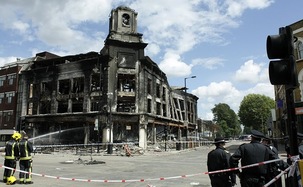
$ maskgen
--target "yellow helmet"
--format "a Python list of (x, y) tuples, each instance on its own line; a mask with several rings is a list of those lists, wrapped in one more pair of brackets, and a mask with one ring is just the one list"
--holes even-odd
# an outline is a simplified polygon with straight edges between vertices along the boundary
[(7, 185), (12, 185), (16, 183), (16, 178), (13, 176), (9, 176), (11, 177), (8, 177), (7, 181)]
[(22, 136), (20, 133), (16, 132), (12, 135), (12, 138), (16, 140), (20, 140)]

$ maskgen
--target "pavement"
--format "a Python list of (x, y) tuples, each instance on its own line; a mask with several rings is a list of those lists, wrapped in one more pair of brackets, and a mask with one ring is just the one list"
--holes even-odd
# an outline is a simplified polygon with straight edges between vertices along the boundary
[[(49, 154), (35, 154), (33, 157), (33, 184), (28, 185), (35, 187), (64, 187), (68, 186), (77, 187), (89, 186), (96, 187), (160, 187), (210, 187), (210, 181), (208, 175), (204, 174), (207, 170), (206, 162), (208, 152), (215, 148), (212, 144), (211, 146), (204, 146), (192, 149), (178, 151), (172, 150), (165, 152), (146, 152), (142, 155), (128, 157), (115, 154), (111, 155), (96, 153), (88, 155), (79, 155), (72, 151), (57, 152), (53, 152)], [(226, 145), (231, 153), (243, 142), (237, 141), (232, 141)], [(0, 180), (2, 178), (4, 169), (1, 164), (0, 173)], [(0, 163), (4, 163), (3, 154), (0, 158)], [(19, 172), (17, 170), (14, 176), (18, 179)], [(17, 184), (14, 186), (22, 186), (22, 184)], [(239, 183), (236, 187), (240, 187)], [(2, 185), (0, 181), (0, 187)]]

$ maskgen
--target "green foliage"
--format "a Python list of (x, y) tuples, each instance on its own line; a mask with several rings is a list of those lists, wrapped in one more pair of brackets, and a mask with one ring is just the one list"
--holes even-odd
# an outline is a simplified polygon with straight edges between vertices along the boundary
[(250, 129), (255, 129), (265, 133), (267, 132), (267, 122), (271, 115), (271, 109), (275, 108), (275, 103), (273, 99), (264, 95), (256, 94), (250, 94), (246, 96), (245, 96), (242, 101), (240, 105), (238, 115), (241, 122), (244, 127), (245, 132), (243, 133), (249, 133)]
[(220, 131), (216, 134), (224, 137), (235, 137), (239, 135), (241, 131), (240, 125), (237, 114), (226, 104), (224, 103), (218, 103), (220, 104), (216, 104), (214, 108), (212, 110), (214, 117), (213, 121), (220, 126)]

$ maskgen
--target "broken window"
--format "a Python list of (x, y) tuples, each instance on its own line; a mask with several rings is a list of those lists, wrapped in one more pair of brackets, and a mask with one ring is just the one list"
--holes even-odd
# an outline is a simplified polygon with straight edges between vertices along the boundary
[(33, 104), (31, 101), (28, 105), (28, 115), (33, 115)]
[(151, 93), (152, 87), (152, 81), (149, 77), (148, 79), (147, 86), (147, 93), (149, 94), (153, 94)]
[(82, 93), (84, 90), (84, 77), (79, 77), (81, 78), (74, 78), (73, 81), (72, 93)]
[(93, 75), (92, 73), (91, 80), (91, 88), (90, 86), (91, 91), (102, 91), (102, 76), (100, 81), (100, 73), (94, 73)]
[(0, 104), (3, 103), (4, 95), (4, 93), (0, 93)]
[(33, 98), (33, 84), (30, 84), (29, 89), (29, 98)]
[(156, 85), (156, 95), (159, 99), (160, 97), (160, 84), (158, 82)]
[(117, 111), (120, 112), (124, 112), (135, 113), (136, 108), (135, 103), (135, 98), (133, 97), (120, 97), (122, 98), (118, 99), (117, 106)]
[(161, 103), (157, 102), (156, 105), (156, 115), (161, 115)]
[(166, 117), (167, 117), (166, 104), (164, 104), (162, 105), (163, 111), (163, 116)]
[(100, 111), (101, 107), (99, 104), (100, 102), (101, 104), (101, 98), (99, 97), (92, 97), (91, 100), (91, 111)]
[(173, 98), (176, 109), (179, 109), (179, 105), (178, 100), (177, 98)]
[(12, 117), (13, 113), (12, 111), (6, 111), (4, 112), (3, 113), (3, 121), (6, 122), (10, 122), (12, 118), (13, 119)]
[(121, 74), (119, 74), (118, 77), (118, 91), (129, 92), (134, 92), (135, 90), (135, 75)]
[(7, 94), (6, 92), (7, 102), (8, 103), (12, 103), (13, 99), (15, 95), (15, 93), (13, 92), (8, 92)]
[(151, 99), (148, 99), (147, 102), (147, 112), (150, 113), (152, 112), (152, 103)]
[(3, 86), (4, 84), (4, 80), (5, 82), (6, 78), (5, 76), (1, 76), (0, 79), (0, 86)]
[(51, 112), (51, 102), (49, 101), (41, 101), (40, 104), (40, 114), (50, 114)]
[(72, 112), (83, 112), (83, 98), (73, 98), (72, 101)]
[(51, 82), (42, 82), (41, 85), (41, 91), (42, 95), (50, 95), (52, 89), (51, 84)]
[(162, 92), (162, 97), (163, 101), (166, 101), (166, 89), (167, 88), (163, 87)]
[(7, 76), (8, 80), (8, 84), (10, 85), (14, 85), (13, 84), (16, 78), (16, 74), (12, 74)]
[(179, 99), (180, 103), (181, 110), (185, 110), (185, 105), (184, 100), (180, 100)]
[(58, 106), (57, 113), (67, 113), (68, 111), (68, 101), (62, 101), (58, 103)]
[(66, 80), (59, 80), (59, 94), (64, 94), (62, 95), (69, 94), (70, 90), (70, 80), (68, 79), (64, 79)]

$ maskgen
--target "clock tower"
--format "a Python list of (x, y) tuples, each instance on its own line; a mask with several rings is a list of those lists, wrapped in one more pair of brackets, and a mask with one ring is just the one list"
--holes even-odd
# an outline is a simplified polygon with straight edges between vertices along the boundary
[(124, 42), (138, 43), (142, 43), (142, 34), (138, 33), (137, 32), (137, 12), (136, 12), (128, 7), (123, 6), (119, 6), (118, 8), (112, 10), (109, 22), (109, 34), (106, 40), (110, 39), (117, 40)]

